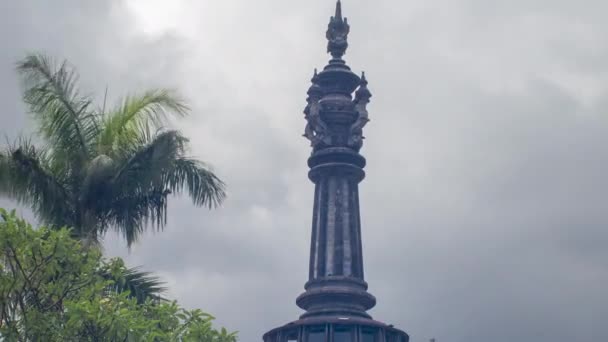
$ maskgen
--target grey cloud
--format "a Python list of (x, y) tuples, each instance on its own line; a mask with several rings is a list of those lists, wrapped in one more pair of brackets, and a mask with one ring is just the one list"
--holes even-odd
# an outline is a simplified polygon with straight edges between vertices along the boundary
[[(368, 158), (367, 179), (361, 184), (366, 277), (379, 302), (372, 315), (407, 330), (415, 342), (437, 337), (439, 341), (595, 341), (608, 339), (603, 317), (608, 315), (604, 284), (608, 281), (605, 179), (608, 168), (608, 101), (608, 52), (605, 2), (537, 1), (349, 1), (343, 2), (352, 27), (348, 61), (355, 71), (366, 69), (373, 95), (364, 155)], [(193, 141), (193, 154), (209, 161), (230, 186), (230, 198), (222, 209), (211, 211), (192, 207), (185, 198), (172, 202), (167, 231), (149, 235), (128, 254), (122, 241), (113, 236), (106, 237), (107, 254), (124, 256), (132, 263), (157, 271), (170, 282), (171, 295), (189, 307), (200, 307), (216, 315), (220, 323), (241, 331), (242, 341), (259, 341), (262, 332), (299, 316), (294, 301), (306, 279), (312, 188), (306, 177), (307, 142), (300, 136), (303, 130), (302, 109), (312, 68), (324, 66), (324, 30), (332, 6), (329, 1), (179, 2), (181, 20), (164, 32), (147, 35), (139, 30), (136, 17), (123, 2), (29, 1), (12, 2), (0, 17), (9, 30), (2, 30), (0, 64), (3, 130), (26, 129), (13, 63), (29, 49), (45, 50), (59, 57), (67, 57), (81, 70), (83, 87), (100, 95), (108, 84), (112, 100), (123, 92), (154, 86), (178, 87), (191, 102), (194, 116), (178, 124)]]

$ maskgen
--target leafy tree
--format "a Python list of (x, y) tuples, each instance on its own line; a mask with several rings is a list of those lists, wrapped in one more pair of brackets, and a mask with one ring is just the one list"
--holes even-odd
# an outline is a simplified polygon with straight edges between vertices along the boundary
[(127, 271), (121, 259), (103, 260), (98, 249), (87, 248), (71, 237), (72, 232), (66, 229), (49, 229), (45, 227), (35, 229), (13, 214), (0, 209), (0, 340), (9, 342), (16, 341), (155, 341), (236, 342), (236, 333), (230, 333), (223, 328), (218, 330), (212, 326), (213, 317), (198, 310), (185, 310), (175, 302), (154, 302), (148, 299), (141, 304), (126, 291), (114, 291), (116, 283), (99, 275), (110, 272), (118, 279)]
[[(161, 229), (166, 225), (168, 195), (187, 191), (195, 206), (215, 207), (225, 198), (224, 184), (205, 164), (187, 155), (188, 140), (178, 131), (165, 128), (170, 118), (186, 116), (189, 109), (176, 94), (167, 90), (149, 90), (140, 95), (126, 97), (116, 106), (108, 110), (94, 106), (92, 98), (79, 92), (76, 71), (66, 62), (55, 64), (50, 58), (40, 55), (30, 55), (18, 63), (17, 69), (23, 80), (24, 89), (23, 98), (38, 129), (41, 145), (35, 145), (30, 140), (21, 138), (0, 151), (0, 196), (6, 196), (32, 208), (38, 219), (49, 227), (72, 227), (72, 236), (91, 246), (97, 245), (101, 236), (111, 229), (118, 230), (130, 246), (149, 228)], [(145, 297), (158, 295), (163, 285), (151, 274), (132, 268), (115, 286), (127, 290), (141, 302)]]

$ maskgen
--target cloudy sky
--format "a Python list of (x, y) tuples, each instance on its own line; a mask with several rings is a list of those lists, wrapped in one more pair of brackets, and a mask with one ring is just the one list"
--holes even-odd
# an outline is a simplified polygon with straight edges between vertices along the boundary
[[(347, 61), (355, 71), (366, 70), (373, 96), (363, 152), (369, 163), (361, 195), (366, 278), (379, 302), (372, 315), (409, 332), (413, 342), (425, 342), (434, 336), (438, 342), (569, 341), (608, 341), (608, 181), (608, 2), (600, 0), (408, 0), (344, 0), (344, 10), (352, 25)], [(82, 88), (100, 96), (108, 85), (110, 100), (136, 90), (162, 86), (179, 88), (194, 109), (191, 117), (177, 124), (192, 139), (192, 154), (210, 163), (229, 186), (230, 196), (221, 210), (196, 209), (185, 199), (173, 200), (167, 230), (148, 236), (128, 252), (124, 242), (111, 235), (106, 238), (106, 253), (126, 257), (130, 265), (142, 265), (161, 274), (171, 285), (170, 295), (188, 307), (199, 307), (216, 315), (219, 323), (240, 332), (241, 341), (259, 341), (265, 331), (297, 318), (300, 313), (294, 302), (306, 279), (313, 185), (306, 179), (309, 145), (302, 135), (304, 124), (302, 111), (312, 69), (326, 64), (324, 33), (334, 0), (86, 0), (7, 0), (0, 2), (0, 130), (11, 136), (31, 128), (20, 102), (14, 63), (31, 50), (68, 59), (80, 69)]]

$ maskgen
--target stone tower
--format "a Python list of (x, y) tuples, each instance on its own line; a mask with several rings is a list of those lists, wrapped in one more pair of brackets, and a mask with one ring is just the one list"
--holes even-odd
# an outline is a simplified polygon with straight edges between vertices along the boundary
[(309, 279), (305, 286), (305, 292), (296, 299), (297, 305), (305, 311), (298, 320), (270, 331), (263, 336), (264, 342), (407, 342), (410, 338), (405, 332), (375, 320), (366, 312), (376, 305), (376, 298), (368, 292), (364, 276), (358, 184), (364, 179), (366, 160), (359, 152), (363, 144), (363, 128), (369, 120), (366, 106), (370, 102), (371, 94), (364, 74), (360, 77), (351, 71), (342, 58), (348, 47), (347, 39), (350, 28), (347, 19), (342, 16), (342, 5), (338, 0), (335, 15), (331, 17), (327, 32), (328, 52), (333, 57), (320, 73), (315, 70), (308, 93), (307, 103), (304, 112), (307, 123), (304, 136), (311, 141), (312, 153), (308, 160), (310, 180), (315, 184), (309, 271)]

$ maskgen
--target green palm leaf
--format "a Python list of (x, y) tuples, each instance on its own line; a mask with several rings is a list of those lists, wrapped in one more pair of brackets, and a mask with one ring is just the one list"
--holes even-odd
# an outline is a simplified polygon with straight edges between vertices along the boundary
[(0, 152), (0, 194), (15, 200), (19, 203), (30, 206), (38, 217), (42, 218), (49, 224), (59, 227), (74, 224), (74, 209), (71, 205), (68, 192), (62, 178), (51, 169), (47, 152), (36, 148), (29, 140), (19, 139)]
[(187, 189), (188, 193), (195, 205), (202, 206), (206, 205), (210, 208), (218, 206), (226, 198), (225, 188), (225, 184), (203, 163), (197, 160), (185, 157), (182, 157), (175, 160), (172, 168), (163, 174), (163, 179), (167, 182), (168, 186), (173, 192), (180, 193), (181, 189)]
[(50, 58), (40, 55), (30, 55), (18, 64), (17, 68), (23, 78), (25, 89), (23, 98), (38, 125), (40, 134), (50, 145), (53, 150), (55, 159), (62, 163), (70, 165), (74, 163), (82, 163), (89, 157), (91, 145), (98, 134), (98, 117), (89, 110), (92, 100), (88, 97), (80, 95), (77, 89), (78, 74), (65, 62), (57, 66)]
[(98, 153), (113, 156), (119, 155), (125, 147), (131, 146), (137, 143), (143, 128), (160, 128), (167, 124), (170, 116), (173, 115), (180, 117), (187, 115), (188, 107), (174, 92), (162, 89), (156, 89), (145, 92), (140, 96), (127, 96), (122, 102), (120, 106), (104, 117), (103, 130), (100, 132), (98, 144)]
[(136, 241), (139, 235), (144, 232), (145, 223), (153, 224), (157, 229), (162, 229), (166, 223), (167, 196), (172, 193), (178, 194), (186, 189), (194, 204), (199, 206), (204, 205), (211, 207), (218, 205), (225, 197), (225, 184), (199, 161), (185, 157), (185, 146), (188, 140), (176, 131), (157, 132), (153, 137), (141, 140), (141, 147), (125, 160), (113, 179), (110, 187), (119, 191), (111, 197), (119, 199), (112, 207), (109, 217), (110, 221), (120, 228), (129, 245)]
[(127, 268), (123, 268), (116, 270), (104, 269), (100, 270), (100, 274), (104, 279), (109, 280), (111, 285), (110, 284), (106, 290), (120, 293), (128, 291), (131, 298), (136, 298), (139, 303), (144, 303), (148, 298), (156, 301), (163, 300), (162, 295), (166, 290), (165, 283), (158, 277), (154, 275), (150, 272), (142, 271), (141, 267)]

